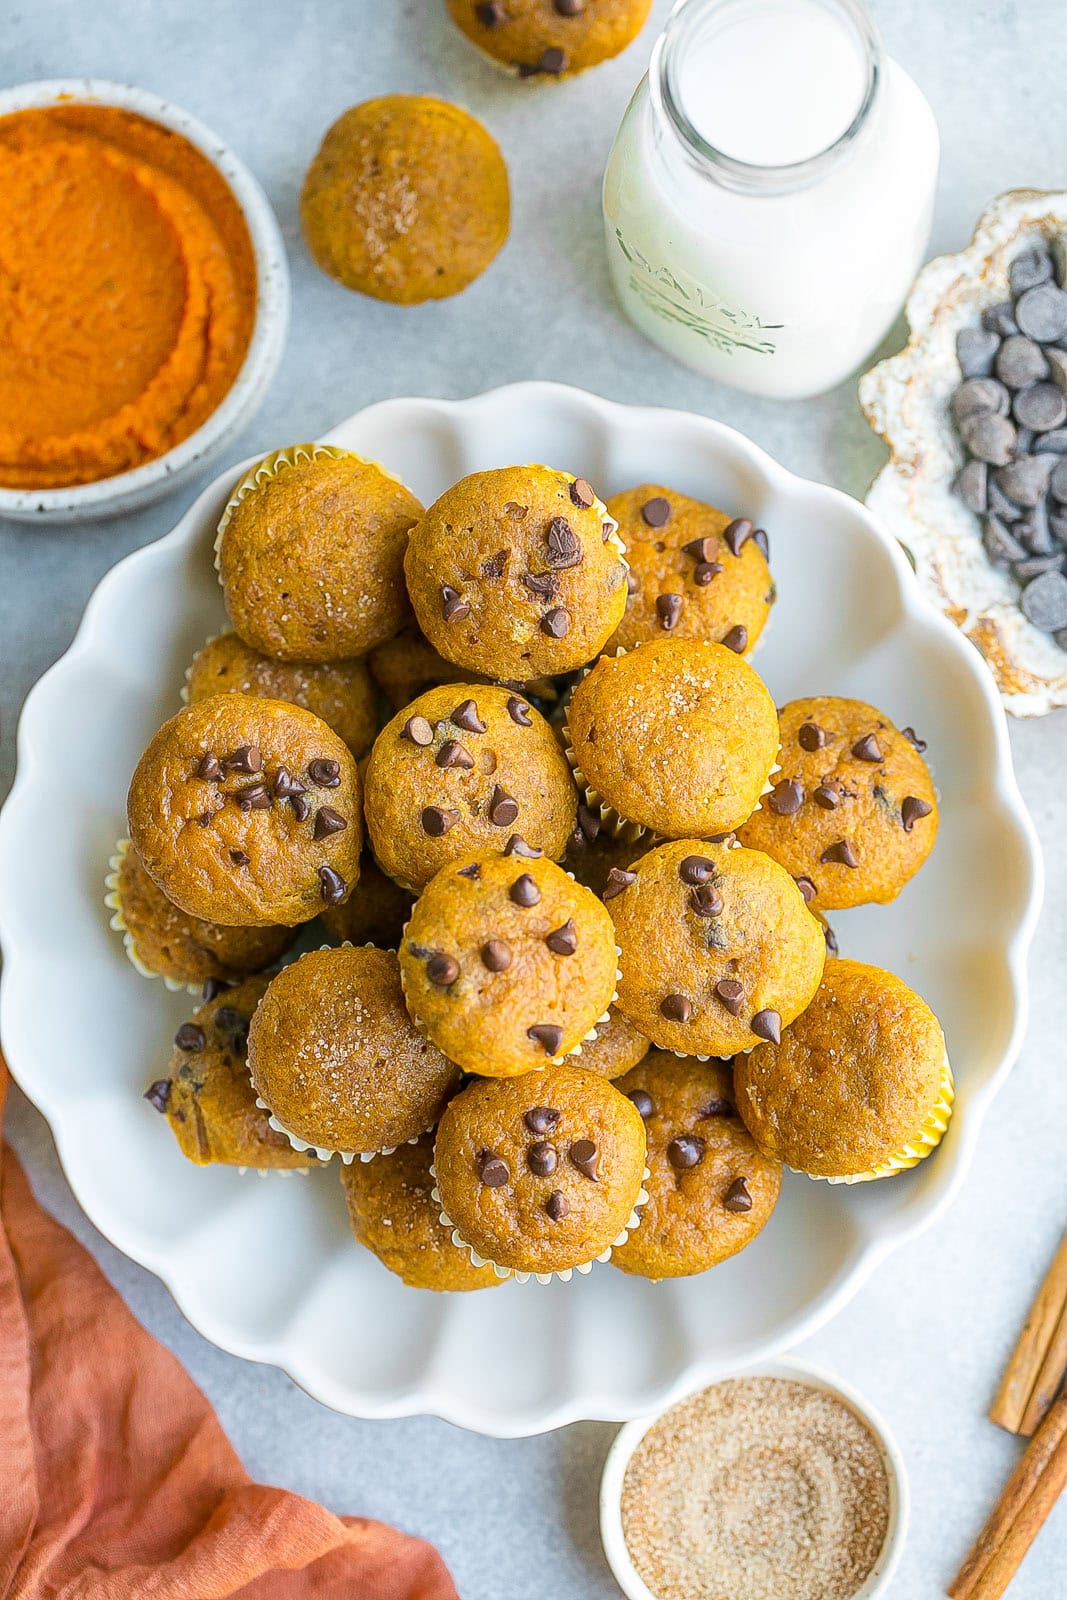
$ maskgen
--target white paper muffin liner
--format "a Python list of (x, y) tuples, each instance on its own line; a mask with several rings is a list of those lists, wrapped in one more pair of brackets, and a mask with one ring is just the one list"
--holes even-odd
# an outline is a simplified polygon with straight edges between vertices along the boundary
[(267, 1178), (275, 1175), (281, 1178), (300, 1177), (307, 1177), (312, 1170), (310, 1166), (289, 1168), (274, 1167), (238, 1166), (234, 1169), (242, 1177), (252, 1173), (261, 1178)]
[(163, 975), (148, 967), (138, 954), (134, 938), (126, 923), (119, 891), (119, 875), (126, 856), (131, 846), (129, 838), (117, 840), (115, 852), (109, 859), (109, 870), (104, 880), (105, 891), (104, 905), (112, 914), (109, 920), (109, 926), (122, 934), (125, 952), (131, 964), (142, 977), (162, 982), (169, 991), (179, 993), (200, 994), (202, 986), (199, 982), (183, 982)]

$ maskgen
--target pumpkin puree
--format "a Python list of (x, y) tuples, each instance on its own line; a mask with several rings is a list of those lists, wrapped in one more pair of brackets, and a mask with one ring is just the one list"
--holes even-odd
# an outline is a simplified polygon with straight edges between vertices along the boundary
[(224, 179), (188, 140), (156, 123), (116, 107), (63, 103), (0, 117), (0, 485), (13, 488), (44, 489), (86, 483), (130, 470), (163, 454), (195, 430), (221, 402), (237, 376), (251, 337), (256, 305), (256, 266), (243, 214)]

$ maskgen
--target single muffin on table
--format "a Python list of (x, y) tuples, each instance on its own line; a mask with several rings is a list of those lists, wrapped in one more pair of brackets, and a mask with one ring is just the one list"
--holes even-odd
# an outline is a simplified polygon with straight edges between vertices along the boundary
[(646, 484), (610, 498), (607, 510), (617, 522), (630, 566), (626, 614), (608, 646), (629, 649), (647, 640), (665, 636), (720, 642), (742, 654), (752, 651), (766, 623), (776, 593), (768, 564), (768, 536), (747, 518), (733, 518), (711, 506), (660, 485)]
[(597, 898), (551, 861), (526, 854), (473, 854), (443, 867), (417, 900), (400, 946), (399, 957), (407, 1005), (436, 1046), (467, 1071), (491, 1077), (522, 1075), (577, 1054), (616, 997), (617, 953), (611, 918)]
[(300, 663), (343, 661), (362, 655), (394, 634), (410, 617), (401, 573), (408, 531), (423, 512), (421, 503), (386, 469), (338, 446), (301, 443), (272, 453), (250, 469), (235, 486), (217, 528), (216, 557), (227, 613), (238, 635), (255, 650), (281, 661)]
[(542, 465), (504, 467), (464, 477), (434, 502), (411, 531), (404, 563), (408, 589), (421, 630), (441, 656), (490, 677), (523, 682), (578, 670), (597, 654), (622, 620), (626, 596), (626, 564), (613, 521), (587, 481)]
[(169, 899), (194, 917), (233, 926), (293, 925), (312, 919), (323, 906), (343, 902), (357, 878), (363, 831), (361, 782), (354, 759), (344, 742), (315, 715), (291, 704), (238, 694), (223, 694), (191, 704), (163, 725), (140, 758), (129, 789), (127, 808), (130, 836), (148, 874)]
[(935, 844), (938, 824), (937, 796), (922, 752), (926, 745), (909, 729), (900, 732), (878, 709), (857, 700), (825, 697), (792, 701), (780, 713), (781, 776), (738, 833), (743, 843), (772, 855), (796, 878), (809, 902), (825, 910), (892, 901), (923, 864)]
[(823, 931), (789, 874), (762, 852), (692, 839), (669, 842), (650, 850), (627, 872), (617, 872), (604, 891), (621, 951), (618, 1007), (653, 1043), (682, 1055), (725, 1057), (782, 1036), (782, 1030), (810, 1004), (822, 977), (826, 955)]
[(296, 1151), (286, 1137), (270, 1126), (267, 1113), (257, 1104), (247, 1065), (248, 1030), (252, 1016), (270, 981), (266, 976), (254, 976), (233, 987), (212, 983), (205, 987), (206, 1000), (177, 1031), (166, 1077), (152, 1083), (144, 1096), (157, 1111), (165, 1114), (183, 1155), (198, 1165), (220, 1164), (265, 1170), (305, 1170), (316, 1160), (310, 1153)]
[(272, 981), (253, 1020), (249, 1040), (249, 1065), (255, 1091), (272, 1116), (272, 1124), (291, 1139), (296, 1149), (311, 1149), (324, 1158), (337, 1153), (347, 1162), (390, 1150), (432, 1128), (460, 1080), (459, 1069), (416, 1029), (405, 1009), (396, 954), (367, 947), (344, 946), (310, 952), (280, 972)]
[(767, 1226), (781, 1187), (782, 1163), (758, 1149), (735, 1110), (729, 1065), (678, 1057), (661, 1050), (652, 1050), (641, 1064), (615, 1083), (630, 1098), (646, 1125), (648, 1176), (644, 1183), (649, 1197), (636, 1228), (612, 1255), (612, 1264), (629, 1273), (657, 1280), (703, 1272), (743, 1250)]
[(444, 1224), (454, 1227), (453, 1242), (466, 1247), (475, 1266), (488, 1262), (499, 1276), (570, 1277), (572, 1271), (587, 1272), (595, 1260), (606, 1260), (637, 1222), (636, 1208), (644, 1202), (645, 1135), (643, 1122), (633, 1103), (603, 1078), (578, 1067), (555, 1067), (509, 1080), (476, 1080), (452, 1100), (442, 1116), (435, 1143), (434, 1169)]
[(798, 1171), (836, 1183), (885, 1177), (916, 1164), (940, 1143), (952, 1113), (953, 1081), (942, 1028), (927, 1004), (902, 981), (886, 971), (841, 957), (827, 965), (822, 985), (808, 1009), (775, 1041), (736, 1059), (734, 1077), (736, 1106), (760, 1149)]
[(754, 810), (776, 764), (779, 724), (772, 699), (758, 674), (730, 648), (703, 640), (652, 640), (616, 657), (603, 656), (574, 689), (567, 711), (568, 755), (587, 803), (610, 827), (648, 830), (667, 837), (716, 836), (738, 828)]
[(432, 1170), (434, 1135), (428, 1134), (372, 1161), (342, 1165), (340, 1173), (354, 1238), (411, 1287), (442, 1292), (464, 1292), (499, 1286), (502, 1281), (490, 1266), (475, 1266), (468, 1251), (454, 1245), (450, 1228), (441, 1223)]
[(446, 0), (449, 13), (458, 28), (486, 55), (521, 79), (554, 78), (575, 75), (617, 55), (631, 43), (645, 24), (651, 8), (651, 0)]
[(414, 890), (421, 889), (446, 863), (479, 850), (500, 850), (516, 831), (527, 844), (555, 860), (563, 855), (576, 820), (577, 796), (565, 756), (550, 726), (521, 695), (500, 686), (441, 685), (423, 694), (397, 714), (376, 739), (365, 774), (365, 814), (376, 858), (388, 874)]

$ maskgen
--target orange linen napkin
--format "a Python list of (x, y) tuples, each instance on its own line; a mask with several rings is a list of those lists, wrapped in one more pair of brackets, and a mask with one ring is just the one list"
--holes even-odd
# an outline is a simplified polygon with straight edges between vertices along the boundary
[[(375, 1521), (335, 1515), (297, 1495), (250, 1482), (207, 1400), (176, 1360), (140, 1326), (78, 1241), (37, 1205), (18, 1160), (6, 1144), (0, 1148), (0, 1600), (272, 1600), (459, 1600), (441, 1556), (429, 1545)], [(0, 1116), (7, 1087), (6, 1067), (0, 1057)]]

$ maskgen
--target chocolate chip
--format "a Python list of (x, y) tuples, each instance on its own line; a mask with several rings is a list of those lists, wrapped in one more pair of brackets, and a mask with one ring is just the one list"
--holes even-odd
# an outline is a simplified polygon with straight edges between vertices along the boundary
[(651, 1096), (643, 1089), (637, 1088), (627, 1092), (629, 1097), (642, 1119), (647, 1121), (654, 1113), (654, 1103)]
[(764, 802), (769, 810), (776, 815), (790, 816), (795, 814), (803, 804), (804, 792), (800, 783), (794, 779), (787, 779), (778, 782), (766, 797)]
[(490, 971), (496, 973), (503, 972), (510, 967), (512, 960), (512, 952), (510, 946), (503, 940), (491, 939), (482, 946), (480, 954), (484, 966)]
[(174, 1038), (174, 1045), (183, 1052), (196, 1052), (203, 1051), (206, 1046), (206, 1036), (202, 1028), (195, 1023), (187, 1022), (180, 1026)]
[(873, 763), (880, 763), (884, 758), (875, 733), (870, 733), (861, 737), (852, 747), (851, 753), (856, 759)]
[(1025, 559), (1026, 549), (1000, 518), (990, 514), (985, 520), (983, 528), (983, 544), (990, 561), (996, 566), (1006, 566), (1017, 560)]
[(956, 344), (957, 358), (964, 377), (987, 376), (992, 372), (994, 360), (1001, 341), (998, 334), (990, 330), (975, 328), (964, 328), (957, 333)]
[[(1012, 390), (1019, 390), (1048, 377), (1048, 363), (1039, 345), (1020, 333), (1005, 339), (995, 359), (994, 369), (1000, 382)], [(999, 403), (983, 409), (998, 410), (1005, 414)], [(972, 380), (976, 382), (988, 383), (995, 380)]]
[(585, 8), (586, 0), (553, 0), (553, 6), (558, 15), (569, 18), (581, 15)]
[(337, 760), (325, 758), (316, 758), (308, 763), (308, 774), (311, 782), (320, 787), (337, 787), (340, 783), (340, 765)]
[(558, 1125), (562, 1114), (556, 1109), (544, 1106), (536, 1106), (529, 1109), (524, 1115), (523, 1121), (528, 1130), (535, 1135), (543, 1135), (552, 1132)]
[(552, 46), (547, 48), (542, 52), (539, 63), (540, 70), (550, 75), (558, 75), (565, 70), (567, 62), (566, 54), (562, 48)]
[(306, 820), (310, 810), (309, 802), (302, 794), (292, 795), (289, 801), (290, 806), (297, 821), (302, 822)]
[(715, 576), (722, 572), (723, 568), (722, 564), (717, 562), (702, 562), (697, 565), (694, 574), (694, 582), (699, 586), (705, 586), (710, 583)]
[[(1054, 346), (1050, 346), (1045, 351), (1050, 370), (1050, 376), (1055, 385), (1061, 390), (1067, 392), (1067, 350)], [(1048, 431), (1058, 432), (1058, 427)]]
[(1051, 571), (1063, 571), (1067, 556), (1063, 552), (1040, 557), (1033, 557), (1013, 564), (1013, 572), (1016, 578), (1022, 581), (1026, 581)]
[[(569, 486), (570, 497), (574, 505), (582, 509), (590, 509), (596, 501), (596, 495), (588, 480), (578, 477)], [(564, 3), (576, 4), (580, 11), (583, 0), (564, 0)], [(574, 12), (561, 12), (561, 14), (578, 14)], [(557, 2), (557, 10), (561, 9)]]
[(825, 732), (817, 725), (811, 722), (806, 722), (799, 728), (797, 737), (800, 747), (809, 753), (825, 747), (827, 740)]
[(1009, 280), (1012, 293), (1017, 296), (1041, 283), (1049, 281), (1053, 276), (1053, 262), (1047, 250), (1036, 247), (1025, 251), (1014, 258), (1009, 269)]
[(542, 617), (540, 626), (543, 633), (554, 639), (561, 639), (569, 632), (572, 619), (569, 611), (562, 607), (552, 609)]
[(538, 904), (541, 900), (541, 893), (534, 879), (528, 874), (522, 874), (511, 886), (509, 890), (509, 897), (515, 905), (525, 908), (529, 908)]
[(986, 413), (994, 413), (1006, 417), (1010, 410), (1010, 396), (1005, 384), (994, 378), (980, 377), (967, 379), (955, 391), (950, 402), (950, 412), (959, 426), (970, 416)]
[(481, 877), (481, 865), (477, 862), (473, 862), (468, 865), (458, 870), (457, 875), (473, 881), (479, 881)]
[(295, 779), (287, 768), (281, 767), (277, 772), (272, 784), (272, 791), (275, 797), (282, 799), (290, 799), (296, 796), (302, 795), (306, 792), (305, 787), (299, 780)]
[(859, 864), (852, 845), (848, 839), (843, 839), (834, 843), (825, 850), (820, 857), (820, 863), (825, 864), (841, 864), (849, 868), (857, 868)]
[(749, 518), (739, 518), (730, 522), (724, 531), (723, 538), (728, 548), (734, 556), (738, 557), (745, 542), (753, 534), (753, 524)]
[(984, 308), (981, 317), (982, 327), (1005, 338), (1018, 334), (1018, 326), (1014, 318), (1014, 307), (1010, 301)]
[(688, 904), (695, 914), (703, 918), (715, 918), (721, 914), (724, 906), (724, 899), (719, 890), (709, 883), (693, 887), (688, 898)]
[(500, 1188), (508, 1182), (510, 1175), (509, 1169), (505, 1161), (488, 1150), (482, 1150), (476, 1158), (476, 1169), (481, 1183), (487, 1188)]
[(221, 766), (227, 771), (248, 774), (258, 773), (262, 768), (261, 754), (258, 747), (251, 745), (244, 745), (222, 758)]
[(241, 1040), (247, 1032), (249, 1019), (233, 1006), (228, 1005), (219, 1008), (215, 1014), (214, 1023), (217, 1030), (222, 1034)]
[(597, 1148), (593, 1141), (586, 1139), (574, 1141), (569, 1147), (568, 1156), (573, 1166), (585, 1176), (593, 1181), (597, 1180), (596, 1164), (598, 1156)]
[(459, 962), (452, 956), (442, 952), (435, 952), (426, 963), (426, 974), (431, 983), (443, 987), (447, 987), (453, 983), (459, 975), (460, 971)]
[(506, 570), (509, 554), (508, 550), (502, 549), (482, 562), (480, 570), (483, 578), (488, 580), (500, 578)]
[(431, 806), (425, 808), (421, 814), (421, 825), (424, 832), (431, 837), (443, 837), (459, 820), (459, 810)]
[(772, 1009), (761, 1009), (751, 1018), (750, 1029), (761, 1039), (778, 1044), (781, 1040), (781, 1018), (779, 1013)]
[(1047, 453), (1040, 455), (1020, 455), (997, 470), (996, 481), (1000, 489), (1013, 500), (1024, 507), (1035, 507), (1046, 492), (1056, 459)]
[(769, 538), (765, 529), (757, 527), (752, 535), (752, 540), (760, 551), (765, 560), (769, 560)]
[(1042, 432), (1059, 428), (1067, 418), (1067, 399), (1055, 382), (1038, 382), (1017, 394), (1013, 403), (1013, 412), (1016, 420), (1021, 426)]
[(464, 770), (471, 770), (475, 764), (473, 758), (461, 743), (450, 739), (443, 743), (435, 758), (435, 762), (438, 768), (447, 769), (457, 768)]
[(347, 828), (347, 820), (333, 808), (324, 806), (320, 808), (316, 815), (313, 831), (314, 840), (318, 841)]
[(495, 826), (504, 827), (514, 823), (519, 813), (519, 803), (500, 786), (496, 784), (491, 794), (488, 811), (489, 820)]
[(913, 796), (908, 796), (903, 799), (901, 810), (902, 822), (905, 831), (910, 833), (914, 826), (915, 822), (929, 815), (932, 810), (931, 805), (920, 798)]
[(668, 1161), (677, 1170), (686, 1170), (698, 1166), (703, 1161), (706, 1150), (706, 1141), (697, 1135), (681, 1135), (675, 1137), (668, 1143), (666, 1151)]
[(736, 1214), (749, 1212), (752, 1208), (752, 1200), (747, 1187), (747, 1180), (743, 1177), (739, 1177), (731, 1182), (725, 1193), (723, 1201), (724, 1208), (729, 1212)]
[(632, 569), (628, 569), (626, 577), (627, 589), (628, 596), (631, 597), (639, 593), (641, 589), (641, 585), (640, 581)]
[(729, 1099), (716, 1095), (707, 1102), (699, 1114), (700, 1120), (722, 1117), (732, 1117), (736, 1115), (736, 1107)]
[(842, 797), (837, 790), (829, 785), (823, 784), (815, 788), (813, 792), (813, 799), (822, 809), (833, 810), (839, 805)]
[(216, 780), (222, 776), (222, 765), (216, 756), (209, 752), (202, 757), (196, 769), (196, 775), (205, 780)]
[(510, 717), (518, 726), (531, 727), (530, 706), (516, 696), (509, 696), (506, 708)]
[(442, 605), (442, 618), (447, 623), (462, 620), (470, 614), (471, 607), (469, 603), (463, 600), (458, 591), (448, 584), (442, 584), (440, 590)]
[(563, 1193), (556, 1189), (549, 1196), (545, 1203), (545, 1211), (550, 1220), (558, 1222), (566, 1218), (570, 1212), (570, 1205)]
[(551, 520), (546, 537), (547, 559), (549, 566), (556, 570), (564, 570), (580, 564), (582, 557), (581, 545), (570, 524), (565, 517), (557, 516)]
[(824, 923), (823, 927), (824, 941), (828, 955), (837, 955), (838, 951), (838, 942), (833, 930), (828, 923)]
[(541, 1044), (547, 1056), (554, 1057), (558, 1055), (562, 1046), (563, 1031), (561, 1027), (551, 1024), (536, 1024), (526, 1030), (527, 1037), (533, 1042)]
[(718, 548), (717, 540), (709, 536), (702, 536), (687, 542), (682, 548), (684, 553), (690, 555), (697, 563), (709, 563), (714, 562)]
[(257, 784), (237, 791), (235, 798), (240, 809), (245, 812), (256, 810), (269, 809), (272, 800), (264, 784)]
[(917, 752), (922, 753), (927, 749), (927, 741), (918, 737), (913, 727), (909, 726), (901, 729), (901, 733), (910, 742)]
[(143, 1098), (150, 1103), (157, 1112), (165, 1113), (168, 1107), (172, 1087), (169, 1079), (154, 1081), (145, 1092)]
[(550, 951), (562, 957), (568, 957), (576, 953), (578, 942), (573, 918), (569, 918), (563, 925), (547, 935), (545, 941)]
[(579, 829), (584, 839), (591, 844), (596, 840), (601, 830), (601, 819), (598, 813), (594, 811), (586, 804), (580, 803), (577, 810), (577, 820)]
[(641, 508), (641, 517), (647, 526), (657, 529), (666, 525), (671, 515), (671, 503), (663, 496), (654, 496), (644, 503)]
[(559, 586), (558, 577), (552, 573), (534, 573), (526, 572), (521, 577), (521, 581), (529, 592), (544, 598), (554, 598), (558, 592)]
[(809, 877), (803, 875), (794, 879), (799, 889), (806, 904), (810, 904), (816, 897), (817, 892), (815, 884)]
[(234, 986), (230, 983), (216, 977), (207, 977), (204, 982), (202, 989), (202, 998), (205, 1003), (209, 1003)]
[(662, 1015), (668, 1020), (680, 1023), (686, 1023), (691, 1018), (693, 1010), (692, 1004), (685, 996), (678, 994), (669, 994), (662, 1001), (659, 1008)]
[(1034, 340), (1050, 343), (1063, 337), (1067, 330), (1067, 295), (1052, 283), (1042, 283), (1025, 291), (1016, 301), (1014, 309), (1015, 319), (1022, 332)]
[(985, 513), (988, 505), (989, 471), (987, 462), (969, 458), (957, 474), (953, 482), (953, 491), (967, 507), (978, 515)]
[(1055, 632), (1067, 625), (1067, 580), (1061, 572), (1051, 571), (1031, 580), (1023, 590), (1020, 604), (1024, 615), (1036, 627), (1045, 632)]
[(609, 872), (602, 894), (602, 900), (606, 902), (624, 892), (637, 878), (637, 873), (630, 871), (613, 867)]
[(723, 638), (721, 642), (724, 646), (739, 654), (744, 652), (748, 644), (748, 629), (743, 625), (734, 625)]
[(558, 1165), (558, 1152), (552, 1144), (546, 1141), (539, 1141), (531, 1145), (527, 1153), (527, 1163), (530, 1170), (535, 1176), (542, 1177), (550, 1175), (555, 1171)]
[(714, 992), (729, 1014), (735, 1017), (740, 1015), (744, 994), (742, 985), (737, 979), (722, 979), (716, 983)]
[(676, 626), (681, 614), (683, 603), (681, 595), (673, 593), (659, 595), (654, 603), (661, 627), (666, 631), (670, 631)]
[(966, 418), (960, 426), (960, 433), (971, 454), (977, 458), (995, 466), (1004, 466), (1011, 460), (1016, 448), (1017, 438), (1015, 425), (1006, 418), (990, 413), (980, 413)]
[(319, 867), (318, 872), (323, 900), (330, 905), (337, 905), (343, 903), (348, 893), (348, 886), (344, 878), (332, 868), (324, 865)]
[(231, 861), (236, 865), (241, 866), (246, 866), (250, 864), (250, 857), (244, 852), (238, 849), (231, 849), (229, 853)]
[(434, 730), (429, 720), (422, 716), (418, 715), (409, 718), (402, 729), (401, 737), (405, 739), (419, 747), (427, 747), (433, 742)]
[(502, 25), (506, 19), (506, 14), (503, 6), (499, 0), (480, 0), (475, 9), (475, 13), (478, 20), (484, 27), (491, 29)]
[(1067, 428), (1060, 428), (1045, 434), (1035, 441), (1034, 449), (1038, 452), (1049, 452), (1057, 454), (1067, 454)]
[(453, 724), (470, 733), (481, 734), (487, 731), (487, 725), (480, 717), (476, 703), (473, 699), (465, 699), (453, 711), (450, 719)]
[(695, 855), (691, 855), (683, 858), (678, 867), (679, 876), (683, 882), (692, 885), (704, 884), (715, 875), (715, 864), (711, 859)]

